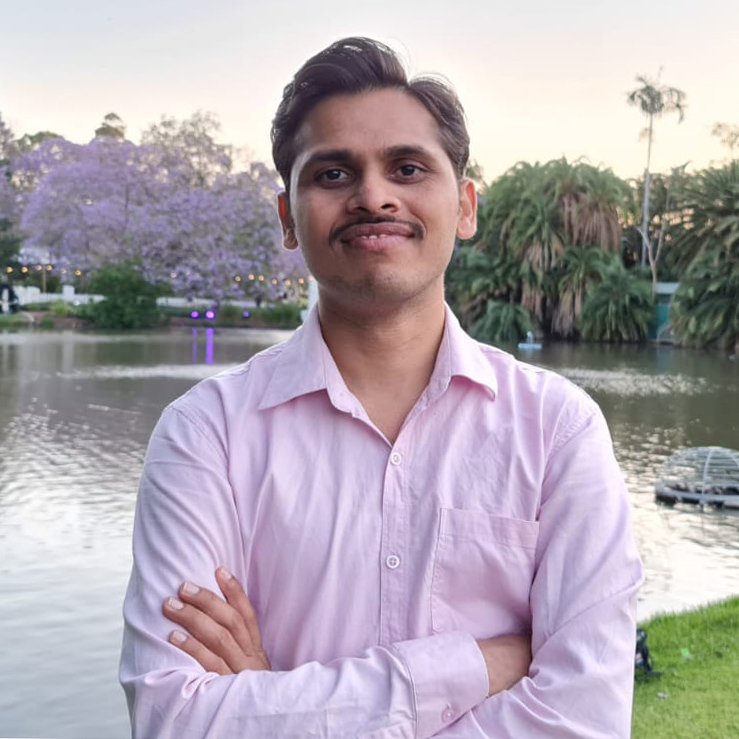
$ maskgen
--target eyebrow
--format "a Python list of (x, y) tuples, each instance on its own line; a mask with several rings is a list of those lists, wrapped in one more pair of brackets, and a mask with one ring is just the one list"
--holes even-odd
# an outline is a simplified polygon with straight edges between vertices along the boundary
[[(334, 162), (338, 163), (353, 162), (356, 158), (355, 154), (347, 149), (330, 149), (328, 150), (321, 150), (314, 153), (307, 159), (302, 168), (305, 170), (317, 164)], [(432, 158), (433, 154), (428, 150), (420, 146), (414, 145), (394, 145), (383, 150), (383, 155), (388, 159), (397, 159), (409, 157)]]

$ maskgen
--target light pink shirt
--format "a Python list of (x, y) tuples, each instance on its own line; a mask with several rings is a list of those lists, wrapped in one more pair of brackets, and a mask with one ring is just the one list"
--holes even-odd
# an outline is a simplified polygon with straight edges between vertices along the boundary
[[(387, 441), (346, 386), (326, 346), (315, 310), (293, 337), (232, 370), (203, 381), (165, 410), (151, 440), (140, 487), (134, 533), (134, 566), (124, 608), (126, 623), (121, 666), (135, 737), (286, 739), (294, 737), (450, 738), (629, 737), (633, 685), (635, 596), (643, 574), (631, 536), (629, 503), (604, 419), (589, 396), (558, 375), (517, 362), (512, 356), (469, 339), (450, 312), (432, 378), (407, 419), (394, 445)], [(223, 563), (243, 582), (255, 607), (273, 670), (224, 676), (208, 673), (166, 639), (174, 625), (161, 614), (161, 604), (186, 578), (218, 592), (213, 570)], [(509, 690), (487, 699), (487, 671), (475, 639), (531, 631), (534, 657), (529, 676)]]

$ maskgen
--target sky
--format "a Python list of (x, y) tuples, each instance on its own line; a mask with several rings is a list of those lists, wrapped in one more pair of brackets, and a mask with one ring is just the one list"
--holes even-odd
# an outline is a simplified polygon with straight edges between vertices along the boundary
[(127, 123), (127, 138), (138, 142), (141, 131), (165, 115), (183, 119), (198, 110), (214, 112), (222, 123), (222, 141), (244, 149), (248, 158), (270, 162), (269, 126), (284, 86), (305, 60), (336, 39), (350, 35), (370, 36), (386, 42), (401, 54), (412, 74), (441, 73), (453, 83), (466, 110), (472, 142), (472, 154), (489, 182), (519, 161), (545, 161), (563, 156), (609, 167), (622, 177), (638, 177), (644, 170), (647, 142), (639, 137), (646, 119), (625, 102), (627, 92), (637, 86), (636, 75), (661, 76), (662, 82), (686, 91), (688, 108), (682, 124), (672, 115), (657, 122), (651, 170), (661, 172), (690, 161), (689, 171), (726, 159), (728, 152), (710, 132), (717, 121), (739, 126), (739, 3), (732, 0), (622, 0), (603, 4), (595, 0), (521, 0), (503, 3), (498, 0), (374, 0), (365, 3), (340, 0), (129, 0), (122, 4), (94, 0), (35, 0), (23, 3), (0, 2), (0, 113), (17, 135), (49, 129), (79, 143), (88, 141), (106, 113), (115, 112)]

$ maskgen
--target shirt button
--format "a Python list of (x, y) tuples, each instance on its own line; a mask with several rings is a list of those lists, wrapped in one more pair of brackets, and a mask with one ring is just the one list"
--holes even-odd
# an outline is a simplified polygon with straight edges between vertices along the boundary
[(400, 465), (402, 461), (402, 457), (399, 453), (395, 452), (393, 452), (390, 457), (391, 464), (396, 465), (394, 466)]
[(400, 564), (400, 558), (395, 555), (389, 555), (386, 559), (386, 564), (388, 568), (393, 569), (397, 569)]
[(441, 718), (444, 723), (450, 723), (454, 718), (454, 713), (450, 706), (447, 705), (445, 709), (442, 712)]

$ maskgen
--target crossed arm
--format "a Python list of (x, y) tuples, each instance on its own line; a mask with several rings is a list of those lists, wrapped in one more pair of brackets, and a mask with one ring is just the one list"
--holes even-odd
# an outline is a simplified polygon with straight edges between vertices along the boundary
[[(211, 591), (189, 582), (182, 583), (177, 597), (168, 597), (163, 604), (163, 615), (184, 628), (185, 632), (175, 628), (169, 635), (169, 641), (198, 661), (206, 671), (222, 675), (236, 674), (244, 670), (270, 670), (269, 660), (264, 650), (255, 612), (240, 583), (226, 568), (221, 566), (215, 572), (216, 580), (225, 598), (219, 597)], [(531, 660), (530, 635), (509, 635), (477, 641), (483, 655), (488, 672), (489, 696), (510, 688), (528, 673)]]

